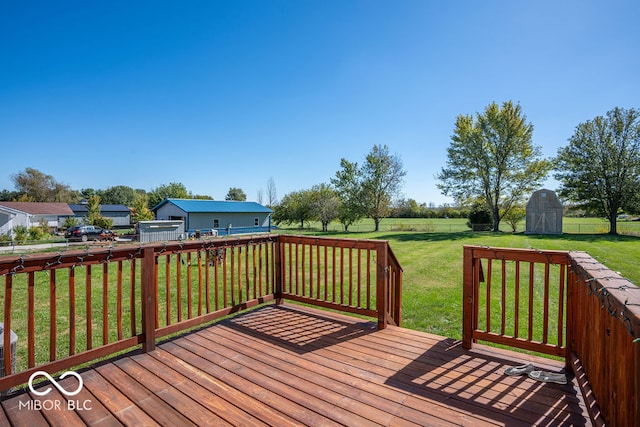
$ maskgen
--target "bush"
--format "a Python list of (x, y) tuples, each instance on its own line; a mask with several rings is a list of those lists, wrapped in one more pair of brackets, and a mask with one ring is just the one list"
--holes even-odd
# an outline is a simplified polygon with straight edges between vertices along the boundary
[(107, 218), (101, 216), (94, 219), (93, 224), (94, 225), (101, 228), (105, 229), (109, 229), (113, 228), (113, 219)]
[(80, 220), (76, 217), (66, 217), (62, 228), (67, 229), (69, 228), (80, 224)]
[(13, 229), (14, 236), (15, 240), (20, 242), (25, 241), (27, 240), (28, 230), (26, 226), (22, 225), (15, 225)]
[(40, 240), (43, 236), (42, 229), (39, 227), (30, 227), (29, 230), (28, 234), (29, 236), (29, 240)]
[(467, 224), (468, 227), (475, 231), (490, 231), (492, 228), (493, 219), (492, 221), (492, 215), (488, 208), (484, 205), (478, 203), (473, 205), (469, 213)]

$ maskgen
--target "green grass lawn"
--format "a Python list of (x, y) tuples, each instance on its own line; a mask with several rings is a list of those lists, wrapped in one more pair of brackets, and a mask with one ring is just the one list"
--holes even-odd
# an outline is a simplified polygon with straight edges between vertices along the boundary
[[(404, 269), (402, 314), (403, 326), (457, 339), (462, 337), (462, 285), (463, 245), (473, 245), (554, 250), (585, 251), (603, 264), (626, 277), (636, 284), (640, 283), (640, 268), (637, 263), (640, 258), (640, 237), (625, 235), (612, 236), (605, 234), (577, 234), (567, 233), (555, 236), (529, 235), (505, 232), (496, 233), (463, 231), (457, 232), (428, 232), (388, 231), (391, 227), (385, 228), (383, 223), (382, 232), (368, 232), (330, 233), (335, 237), (366, 238), (388, 240)], [(582, 229), (595, 222), (583, 220), (572, 221), (576, 227), (579, 223)], [(452, 229), (465, 220), (452, 220), (451, 225)], [(392, 221), (386, 219), (388, 227)], [(287, 233), (295, 230), (282, 230)]]
[[(450, 233), (469, 231), (466, 218), (386, 218), (380, 222), (380, 231), (408, 231)], [(564, 217), (563, 222), (563, 232), (574, 234), (606, 234), (609, 230), (609, 222), (601, 218), (578, 218)], [(640, 235), (640, 221), (626, 221), (618, 221), (618, 233)], [(366, 218), (349, 227), (349, 232), (368, 232), (374, 230), (374, 224), (373, 220)], [(343, 232), (343, 226), (337, 222), (331, 222), (328, 227), (329, 232)], [(316, 222), (305, 223), (305, 230), (311, 230), (316, 231), (321, 229), (320, 223)], [(297, 225), (282, 227), (285, 232), (296, 233), (300, 231)], [(500, 229), (505, 232), (512, 232), (512, 227), (505, 222), (501, 222)], [(525, 220), (517, 224), (516, 232), (525, 232)]]

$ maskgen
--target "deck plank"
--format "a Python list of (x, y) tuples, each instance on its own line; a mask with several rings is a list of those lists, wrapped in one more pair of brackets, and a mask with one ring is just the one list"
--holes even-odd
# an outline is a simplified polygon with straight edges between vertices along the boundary
[(126, 392), (127, 398), (131, 400), (133, 404), (142, 410), (159, 424), (164, 426), (177, 425), (194, 426), (195, 424), (176, 411), (170, 405), (166, 405), (156, 394), (146, 388), (136, 379), (132, 378), (113, 364), (100, 366), (97, 370), (100, 374), (116, 388)]
[(266, 305), (158, 344), (153, 352), (127, 354), (80, 372), (86, 385), (78, 398), (91, 400), (92, 411), (64, 413), (35, 411), (18, 414), (19, 399), (30, 399), (28, 394), (3, 397), (0, 416), (17, 425), (72, 425), (79, 422), (90, 425), (244, 425), (257, 427), (305, 425), (330, 426), (417, 426), (471, 426), (590, 425), (584, 403), (573, 380), (569, 386), (539, 383), (526, 377), (508, 377), (503, 374), (505, 367), (531, 362), (546, 370), (562, 370), (561, 362), (495, 349), (463, 350), (459, 341), (391, 326), (378, 332), (375, 323), (339, 314), (293, 305)]

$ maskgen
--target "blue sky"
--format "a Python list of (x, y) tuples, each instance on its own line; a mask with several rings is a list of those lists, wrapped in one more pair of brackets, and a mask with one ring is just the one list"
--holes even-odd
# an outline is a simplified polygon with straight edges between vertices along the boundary
[(374, 144), (385, 145), (402, 159), (406, 172), (403, 196), (427, 203), (451, 202), (438, 191), (435, 176), (444, 165), (456, 115), (480, 113), (490, 102), (518, 102), (534, 128), (534, 141), (548, 158), (555, 155), (580, 124), (615, 107), (640, 108), (640, 4), (636, 0), (580, 1), (298, 1), (39, 1), (0, 2), (0, 189), (14, 189), (10, 176), (31, 166), (76, 189), (126, 185), (147, 190), (172, 182), (182, 182), (191, 192), (223, 199), (230, 187), (241, 187), (252, 201), (272, 176), (279, 196), (329, 181), (339, 168), (340, 158), (361, 162)]

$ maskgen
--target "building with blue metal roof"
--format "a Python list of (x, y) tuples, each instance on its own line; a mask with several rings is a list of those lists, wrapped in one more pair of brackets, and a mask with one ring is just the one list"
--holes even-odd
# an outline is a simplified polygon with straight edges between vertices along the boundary
[(151, 209), (155, 214), (157, 220), (183, 220), (188, 233), (207, 233), (214, 229), (220, 235), (244, 233), (266, 232), (270, 231), (272, 210), (255, 202), (229, 201), (204, 200), (199, 199), (166, 199)]

